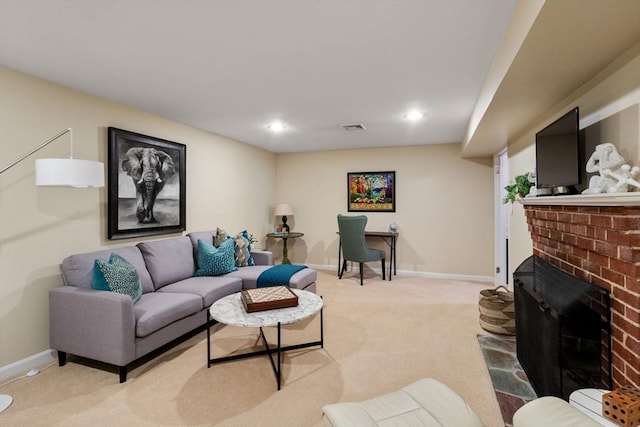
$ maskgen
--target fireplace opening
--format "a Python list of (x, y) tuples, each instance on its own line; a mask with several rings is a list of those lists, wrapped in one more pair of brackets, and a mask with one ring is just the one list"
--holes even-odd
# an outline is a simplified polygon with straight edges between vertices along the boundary
[(537, 256), (533, 255), (522, 263), (514, 273), (514, 299), (515, 303), (517, 356), (538, 396), (551, 395), (567, 399), (573, 391), (583, 388), (612, 388), (611, 362), (610, 298), (608, 291), (562, 271)]

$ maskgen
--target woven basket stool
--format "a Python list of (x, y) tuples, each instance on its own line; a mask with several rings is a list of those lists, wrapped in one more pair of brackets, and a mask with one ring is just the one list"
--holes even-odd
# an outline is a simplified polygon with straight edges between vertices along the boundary
[(479, 310), (480, 314), (479, 318), (480, 326), (487, 331), (498, 334), (507, 335), (515, 335), (515, 308), (513, 292), (509, 291), (505, 286), (499, 286), (493, 289), (487, 289), (480, 291), (479, 302)]

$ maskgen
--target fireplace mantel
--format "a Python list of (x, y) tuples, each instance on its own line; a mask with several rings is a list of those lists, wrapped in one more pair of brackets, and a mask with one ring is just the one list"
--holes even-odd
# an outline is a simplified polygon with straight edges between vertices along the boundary
[(526, 197), (518, 200), (522, 205), (567, 206), (640, 206), (640, 192), (625, 192), (623, 193), (582, 194), (573, 195), (559, 196)]

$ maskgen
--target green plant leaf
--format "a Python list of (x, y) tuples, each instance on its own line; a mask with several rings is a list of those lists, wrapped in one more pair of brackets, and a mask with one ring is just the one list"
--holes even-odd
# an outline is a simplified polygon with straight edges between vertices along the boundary
[(508, 185), (504, 187), (507, 192), (506, 196), (502, 199), (503, 204), (514, 203), (518, 198), (525, 197), (529, 194), (530, 190), (533, 185), (529, 180), (529, 172), (521, 175), (516, 176)]

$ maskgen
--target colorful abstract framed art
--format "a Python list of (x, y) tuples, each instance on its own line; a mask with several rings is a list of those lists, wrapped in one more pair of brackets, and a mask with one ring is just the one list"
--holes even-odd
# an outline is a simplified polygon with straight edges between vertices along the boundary
[(350, 172), (347, 174), (348, 196), (348, 211), (353, 212), (395, 212), (396, 208), (395, 197), (395, 171), (387, 171), (383, 172)]

